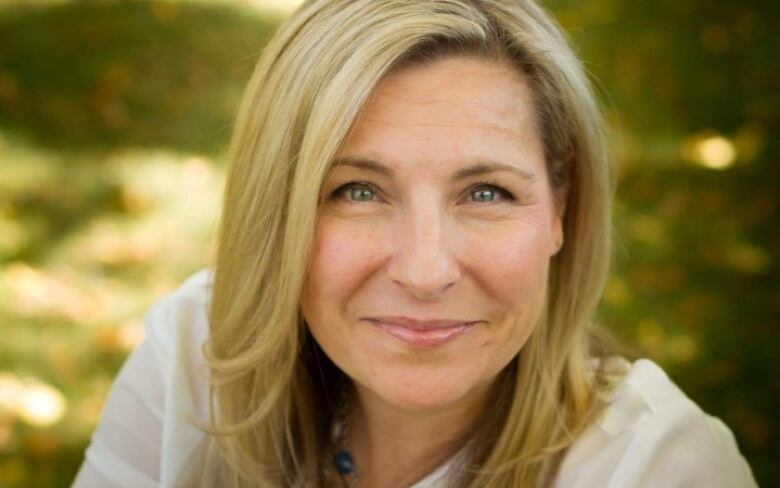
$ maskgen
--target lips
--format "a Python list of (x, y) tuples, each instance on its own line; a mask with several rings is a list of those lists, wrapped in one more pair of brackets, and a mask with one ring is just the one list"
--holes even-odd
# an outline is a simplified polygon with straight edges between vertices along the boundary
[(473, 321), (467, 322), (448, 320), (419, 321), (406, 318), (390, 317), (382, 317), (375, 319), (367, 319), (376, 327), (388, 335), (414, 349), (430, 349), (442, 346), (470, 331), (477, 322)]
[(412, 319), (407, 317), (391, 316), (387, 316), (383, 317), (372, 317), (367, 320), (404, 327), (414, 330), (422, 331), (434, 329), (453, 327), (461, 325), (468, 325), (476, 323), (476, 321), (452, 320), (445, 319), (421, 320)]

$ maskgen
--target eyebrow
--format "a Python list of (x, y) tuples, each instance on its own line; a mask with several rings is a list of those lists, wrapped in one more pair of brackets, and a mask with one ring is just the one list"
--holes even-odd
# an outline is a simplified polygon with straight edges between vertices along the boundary
[[(470, 166), (462, 168), (455, 172), (452, 178), (453, 183), (473, 176), (500, 171), (508, 171), (516, 174), (526, 181), (532, 182), (536, 181), (536, 175), (530, 172), (505, 163), (490, 161), (482, 161)], [(370, 171), (392, 178), (396, 175), (391, 168), (373, 160), (358, 158), (337, 158), (334, 163), (334, 167), (343, 165), (355, 167)]]

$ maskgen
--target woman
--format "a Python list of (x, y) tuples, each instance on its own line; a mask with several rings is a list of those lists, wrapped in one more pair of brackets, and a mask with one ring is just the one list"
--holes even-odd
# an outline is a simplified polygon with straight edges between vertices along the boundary
[(147, 316), (145, 342), (130, 356), (112, 391), (75, 486), (345, 486), (349, 487), (684, 486), (755, 486), (752, 476), (726, 425), (702, 412), (649, 359), (630, 362), (614, 354), (591, 321), (607, 276), (610, 253), (610, 210), (612, 189), (599, 114), (582, 68), (551, 18), (530, 0), (322, 0), (305, 2), (267, 45), (248, 87), (234, 133), (216, 263), (155, 304)]

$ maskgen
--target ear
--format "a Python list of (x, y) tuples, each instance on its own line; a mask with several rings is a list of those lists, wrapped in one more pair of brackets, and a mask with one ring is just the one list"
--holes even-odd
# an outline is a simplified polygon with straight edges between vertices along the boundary
[(568, 188), (564, 188), (554, 192), (554, 201), (555, 199), (553, 220), (551, 222), (551, 242), (550, 255), (551, 257), (557, 254), (563, 246), (564, 240), (564, 235), (563, 226), (567, 200)]
[(563, 226), (563, 214), (556, 212), (551, 224), (550, 255), (551, 257), (557, 254), (563, 246), (564, 239)]

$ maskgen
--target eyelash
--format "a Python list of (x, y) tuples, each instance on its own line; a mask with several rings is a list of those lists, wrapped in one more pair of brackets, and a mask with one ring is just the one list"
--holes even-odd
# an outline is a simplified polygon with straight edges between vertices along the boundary
[[(483, 180), (472, 186), (469, 190), (469, 195), (478, 188), (487, 188), (495, 190), (500, 195), (507, 200), (511, 202), (516, 200), (515, 196), (510, 192), (497, 184), (495, 181)], [(374, 194), (378, 193), (372, 184), (366, 181), (352, 181), (341, 186), (331, 193), (330, 200), (335, 200), (340, 198), (348, 190), (354, 186), (358, 186), (365, 187), (371, 190)], [(362, 201), (352, 201), (350, 203), (359, 203)], [(481, 203), (494, 203), (489, 201)], [(482, 202), (473, 202), (477, 204)]]

